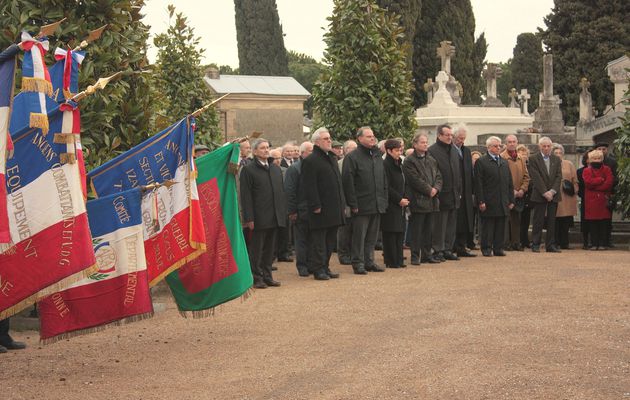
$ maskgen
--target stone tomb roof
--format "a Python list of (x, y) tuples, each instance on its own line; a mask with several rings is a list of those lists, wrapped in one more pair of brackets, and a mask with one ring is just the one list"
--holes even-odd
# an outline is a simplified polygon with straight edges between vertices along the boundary
[(300, 96), (309, 97), (310, 93), (298, 82), (292, 77), (266, 76), (230, 75), (225, 75), (221, 74), (217, 79), (213, 79), (208, 76), (203, 77), (205, 82), (212, 90), (218, 94), (224, 94), (228, 93), (235, 94), (254, 94), (278, 96)]

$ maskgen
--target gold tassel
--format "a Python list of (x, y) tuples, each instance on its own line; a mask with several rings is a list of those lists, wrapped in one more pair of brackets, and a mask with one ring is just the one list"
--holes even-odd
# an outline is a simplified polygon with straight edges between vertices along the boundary
[(35, 113), (31, 112), (30, 115), (29, 127), (34, 128), (40, 128), (45, 135), (47, 135), (49, 131), (49, 123), (47, 115), (42, 113)]
[(21, 90), (27, 92), (33, 92), (44, 93), (51, 97), (52, 97), (53, 89), (51, 82), (41, 78), (29, 77), (22, 77), (22, 86)]
[(75, 142), (75, 135), (72, 133), (55, 133), (54, 136), (53, 142), (56, 144), (74, 144)]
[(41, 340), (40, 341), (42, 344), (47, 345), (79, 336), (85, 335), (102, 331), (110, 327), (115, 326), (121, 326), (127, 324), (152, 318), (154, 316), (154, 312), (146, 313), (132, 316), (100, 326), (72, 331), (63, 333), (59, 335), (49, 338)]
[(47, 287), (32, 295), (26, 298), (9, 308), (0, 312), (0, 320), (10, 317), (20, 312), (31, 305), (48, 296), (66, 289), (71, 285), (93, 274), (98, 271), (98, 267), (96, 264), (89, 267), (84, 270), (67, 277), (52, 285)]
[(62, 165), (65, 164), (75, 164), (76, 162), (76, 155), (73, 153), (61, 153), (60, 156), (60, 162)]

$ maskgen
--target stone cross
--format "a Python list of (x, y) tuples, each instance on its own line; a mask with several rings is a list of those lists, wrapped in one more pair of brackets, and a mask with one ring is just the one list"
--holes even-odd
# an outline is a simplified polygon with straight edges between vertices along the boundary
[(424, 91), (427, 93), (427, 97), (428, 99), (427, 104), (429, 104), (432, 102), (434, 94), (437, 89), (437, 83), (434, 83), (432, 79), (428, 78), (426, 83), (423, 86)]
[(590, 84), (587, 78), (583, 77), (580, 81), (579, 85), (581, 89), (580, 95), (579, 114), (579, 119), (581, 123), (585, 123), (590, 121), (594, 119), (593, 107), (591, 94), (589, 90)]
[(509, 93), (510, 102), (509, 107), (512, 108), (518, 108), (519, 106), (516, 99), (517, 99), (518, 95), (516, 89), (514, 88), (512, 88)]
[(545, 54), (543, 57), (543, 99), (550, 100), (554, 98), (553, 89), (553, 54)]
[(528, 116), (529, 115), (528, 110), (528, 101), (531, 97), (530, 93), (529, 95), (527, 89), (521, 89), (519, 99), (521, 103), (521, 114)]
[(486, 95), (488, 99), (496, 99), (497, 97), (496, 82), (498, 78), (502, 75), (502, 71), (500, 67), (499, 67), (494, 63), (488, 63), (482, 74), (483, 78), (486, 80), (487, 91)]
[(453, 46), (451, 41), (441, 41), (440, 46), (436, 50), (437, 55), (441, 60), (441, 69), (439, 70), (445, 71), (449, 76), (451, 73), (451, 57), (455, 55), (455, 46)]

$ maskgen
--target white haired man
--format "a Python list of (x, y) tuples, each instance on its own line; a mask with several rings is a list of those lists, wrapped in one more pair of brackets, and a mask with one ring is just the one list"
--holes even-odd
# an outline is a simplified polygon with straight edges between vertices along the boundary
[(528, 169), (532, 184), (532, 191), (529, 202), (533, 204), (532, 245), (532, 252), (540, 252), (540, 247), (543, 227), (546, 226), (547, 230), (545, 240), (545, 248), (547, 252), (561, 252), (555, 243), (555, 219), (558, 203), (560, 198), (561, 172), (561, 162), (560, 158), (552, 154), (552, 140), (548, 137), (543, 137), (538, 140), (539, 151), (529, 157)]
[(514, 197), (512, 179), (507, 162), (500, 157), (501, 147), (501, 140), (494, 135), (486, 140), (487, 154), (476, 161), (475, 166), (475, 192), (481, 220), (481, 250), (483, 256), (506, 256), (503, 249), (505, 241), (505, 226), (507, 217), (514, 204)]

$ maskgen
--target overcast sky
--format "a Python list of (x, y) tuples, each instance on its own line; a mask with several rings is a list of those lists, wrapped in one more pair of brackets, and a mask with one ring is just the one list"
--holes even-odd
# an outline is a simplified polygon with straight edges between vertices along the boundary
[[(201, 37), (200, 46), (206, 49), (204, 63), (214, 63), (238, 67), (238, 57), (234, 16), (234, 0), (147, 0), (144, 8), (145, 22), (151, 25), (151, 36), (166, 30), (168, 25), (167, 4), (175, 4), (178, 12), (183, 12), (187, 17), (197, 36)], [(490, 62), (507, 61), (512, 55), (512, 51), (518, 34), (524, 32), (535, 32), (538, 27), (544, 27), (543, 17), (549, 14), (553, 5), (553, 0), (504, 0), (500, 1), (480, 0), (471, 0), (476, 19), (476, 37), (484, 31), (489, 45), (486, 59)], [(332, 12), (333, 0), (276, 0), (285, 38), (285, 47), (289, 50), (294, 50), (321, 59), (325, 48), (322, 38), (328, 23), (326, 19)], [(152, 45), (149, 54), (150, 60), (154, 62), (156, 51)]]

